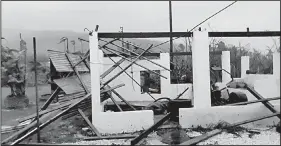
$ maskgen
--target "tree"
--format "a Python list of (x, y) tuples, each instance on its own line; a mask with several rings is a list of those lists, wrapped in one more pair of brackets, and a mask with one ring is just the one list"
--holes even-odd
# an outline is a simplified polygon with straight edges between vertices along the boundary
[(23, 106), (27, 106), (29, 101), (25, 94), (25, 78), (24, 67), (19, 61), (21, 56), (23, 56), (26, 50), (21, 50), (21, 51), (13, 49), (8, 48), (1, 45), (1, 63), (2, 67), (1, 70), (2, 74), (1, 78), (3, 83), (2, 86), (8, 85), (11, 90), (11, 94), (7, 96), (4, 102), (4, 105), (9, 108), (17, 108), (18, 106), (22, 107)]

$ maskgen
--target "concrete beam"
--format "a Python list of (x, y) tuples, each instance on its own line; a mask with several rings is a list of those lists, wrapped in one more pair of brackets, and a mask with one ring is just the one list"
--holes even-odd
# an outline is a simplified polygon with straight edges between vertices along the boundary
[(192, 50), (193, 54), (192, 56), (193, 72), (193, 92), (194, 98), (193, 102), (194, 104), (194, 108), (204, 108), (211, 107), (210, 83), (210, 73), (209, 52), (209, 47), (208, 32), (204, 32), (196, 31), (193, 34)]

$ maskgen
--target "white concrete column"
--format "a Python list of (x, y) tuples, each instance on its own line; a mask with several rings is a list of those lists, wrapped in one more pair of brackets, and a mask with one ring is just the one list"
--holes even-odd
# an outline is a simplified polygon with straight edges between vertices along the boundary
[(90, 59), (91, 79), (91, 91), (92, 97), (91, 95), (92, 103), (92, 120), (93, 122), (96, 116), (97, 118), (96, 114), (101, 112), (100, 93), (100, 54), (98, 44), (98, 37), (97, 32), (93, 32), (91, 37), (90, 35), (89, 38), (90, 55)]
[(103, 67), (104, 69), (104, 61), (103, 57), (104, 59), (104, 54), (102, 50), (99, 49), (98, 52), (99, 50), (99, 55), (100, 69), (100, 75), (104, 72)]
[(280, 53), (276, 52), (278, 53), (274, 53), (273, 56), (273, 75), (276, 76), (274, 77), (278, 79), (279, 78), (280, 80)]
[(249, 70), (249, 56), (241, 56), (241, 78), (247, 77), (246, 76), (246, 71)]
[[(222, 51), (221, 60), (222, 58), (222, 69), (226, 70), (227, 72), (231, 73), (230, 57), (230, 51)], [(230, 74), (229, 74), (224, 71), (222, 71), (222, 81), (223, 83), (227, 83), (227, 82), (231, 81), (231, 77)]]
[[(161, 88), (161, 95), (171, 95), (172, 92), (170, 88), (171, 83), (170, 82), (170, 72), (166, 70), (160, 70), (160, 74), (168, 78), (166, 79), (165, 79), (161, 77), (160, 78), (161, 82), (160, 80)], [(161, 65), (166, 67), (166, 68), (170, 69), (170, 54), (168, 53), (160, 53), (160, 55)]]
[(194, 32), (193, 33), (192, 52), (193, 82), (193, 89), (194, 99), (193, 104), (194, 102), (194, 108), (206, 108), (211, 107), (210, 85), (210, 73), (209, 52), (209, 47), (208, 32), (202, 32), (196, 31)]

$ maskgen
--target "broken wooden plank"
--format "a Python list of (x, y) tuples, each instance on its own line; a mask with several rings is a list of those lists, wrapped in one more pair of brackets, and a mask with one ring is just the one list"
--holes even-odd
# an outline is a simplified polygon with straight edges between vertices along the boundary
[(95, 127), (89, 120), (86, 116), (81, 109), (78, 108), (78, 111), (83, 118), (93, 131), (98, 137), (102, 137), (102, 136), (99, 132)]
[[(265, 99), (265, 98), (261, 96), (258, 92), (251, 87), (249, 86), (245, 83), (245, 86), (248, 91), (255, 96), (258, 100)], [(263, 102), (262, 102), (271, 112), (276, 113), (278, 112), (274, 107), (272, 104), (267, 101)], [(277, 117), (280, 119), (280, 116)]]
[[(76, 99), (74, 99), (74, 100), (67, 103), (65, 103), (51, 109), (44, 110), (39, 112), (39, 115), (43, 115), (50, 112), (54, 111), (55, 110), (68, 108), (66, 107), (74, 103), (80, 99), (78, 98)], [(122, 84), (112, 87), (108, 88), (110, 89), (102, 90), (101, 93), (103, 93), (114, 90), (115, 89), (123, 86), (126, 84)], [(27, 117), (19, 120), (19, 121), (23, 122), (30, 119), (35, 117), (36, 115), (34, 114), (32, 115)]]
[[(66, 113), (70, 110), (77, 106), (79, 103), (86, 99), (90, 97), (91, 95), (89, 92), (88, 94), (84, 96), (84, 97), (80, 99), (76, 102), (70, 105), (69, 107), (58, 114), (44, 123), (39, 126), (40, 129), (44, 128), (46, 126), (60, 117)], [(17, 144), (19, 143), (28, 137), (32, 135), (37, 131), (37, 127), (35, 128), (34, 129), (30, 131), (26, 134), (15, 141), (10, 145), (13, 145)]]
[(113, 139), (129, 139), (137, 137), (137, 135), (121, 135), (119, 136), (109, 136), (95, 137), (88, 137), (83, 139), (86, 140), (99, 140), (108, 139), (106, 140)]
[[(168, 71), (172, 71), (171, 70), (163, 66), (162, 65), (150, 60), (150, 59), (147, 58), (143, 56), (141, 58), (146, 60), (147, 61), (148, 61), (164, 69)], [(123, 49), (135, 55), (140, 55), (132, 51), (131, 50), (124, 47), (122, 47), (111, 42), (110, 44), (122, 49)], [(100, 39), (100, 40), (105, 42), (108, 43), (110, 42), (104, 40)]]
[(231, 104), (223, 105), (225, 106), (229, 106), (242, 105), (255, 103), (262, 102), (270, 101), (275, 100), (280, 100), (280, 97), (275, 97), (271, 98), (268, 98), (257, 100), (252, 101), (242, 102)]
[(184, 91), (175, 98), (175, 100), (180, 98), (189, 88), (188, 86)]
[(100, 77), (103, 78), (113, 71), (115, 68), (125, 61), (125, 59), (123, 58), (121, 59), (116, 63), (115, 61), (115, 64), (101, 75)]
[[(15, 138), (27, 131), (35, 126), (36, 126), (36, 121), (33, 120), (33, 122), (27, 125), (27, 126), (20, 130), (14, 133), (10, 136), (1, 142), (1, 144), (6, 144), (11, 141), (15, 139), (17, 139)], [(40, 123), (47, 118), (49, 118), (47, 117), (53, 113), (47, 113), (49, 114), (43, 115), (43, 116), (39, 118), (39, 121)]]
[(145, 52), (152, 48), (153, 45), (149, 45), (151, 46), (148, 48), (137, 57), (126, 67), (125, 67), (123, 71), (122, 69), (122, 71), (118, 73), (114, 76), (104, 83), (103, 84), (101, 88), (103, 88), (112, 81), (120, 75), (131, 66), (142, 56)]
[(123, 111), (121, 107), (120, 107), (114, 98), (110, 95), (109, 96), (114, 104), (116, 105), (119, 110), (119, 111)]
[(210, 132), (207, 132), (207, 133), (200, 136), (194, 138), (185, 142), (180, 144), (181, 145), (195, 145), (202, 141), (203, 141), (209, 138), (221, 133), (222, 132), (226, 129), (227, 129), (241, 125), (253, 122), (260, 120), (267, 119), (265, 118), (270, 118), (276, 116), (280, 116), (280, 112), (276, 112), (278, 113), (275, 113), (268, 115), (255, 118), (239, 122), (232, 124), (231, 125), (226, 127), (222, 129), (216, 129)]
[[(131, 108), (135, 111), (136, 111), (136, 108), (135, 108), (128, 102), (117, 92), (114, 90), (112, 90), (112, 94), (113, 93), (124, 102)], [(107, 87), (110, 87), (108, 84)]]
[(170, 119), (172, 114), (170, 113), (167, 114), (167, 115), (157, 122), (152, 126), (143, 132), (138, 136), (134, 138), (131, 142), (131, 145), (135, 145), (144, 138), (148, 136), (149, 134), (155, 130), (160, 126), (166, 121)]

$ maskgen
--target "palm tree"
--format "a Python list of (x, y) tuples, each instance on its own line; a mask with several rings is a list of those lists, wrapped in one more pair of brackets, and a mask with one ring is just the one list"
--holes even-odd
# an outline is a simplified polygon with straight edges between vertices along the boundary
[[(4, 105), (9, 108), (15, 108), (24, 106), (25, 107), (28, 105), (29, 101), (25, 94), (25, 75), (24, 71), (20, 66), (20, 57), (23, 56), (26, 50), (18, 51), (20, 50), (11, 49), (7, 47), (5, 47), (1, 45), (1, 63), (2, 67), (1, 70), (2, 74), (1, 78), (3, 83), (2, 86), (7, 85), (9, 86), (11, 90), (11, 94), (7, 96), (5, 100), (4, 101)], [(19, 100), (20, 101), (15, 101), (15, 100)]]

